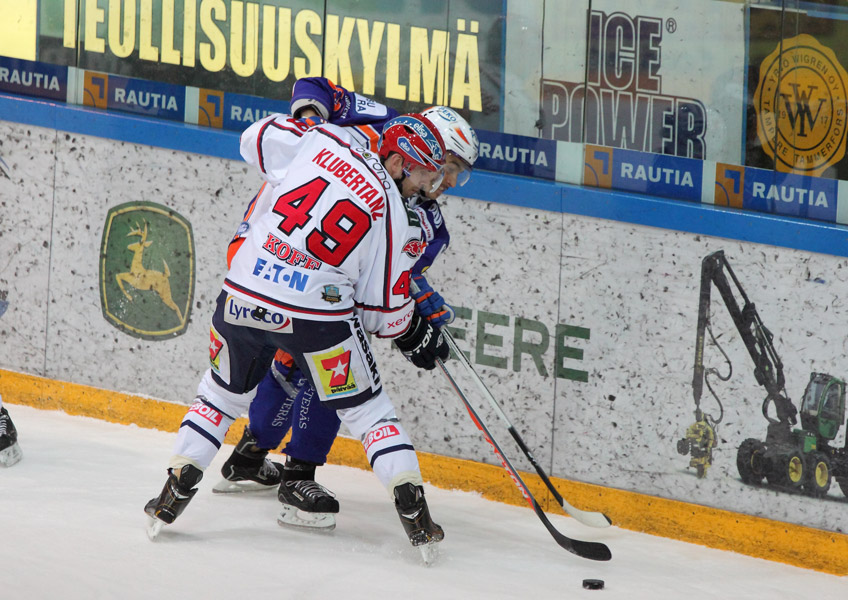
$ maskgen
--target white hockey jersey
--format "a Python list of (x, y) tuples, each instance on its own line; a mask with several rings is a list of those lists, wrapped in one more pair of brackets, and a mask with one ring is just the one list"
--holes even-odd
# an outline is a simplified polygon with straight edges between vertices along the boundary
[(288, 115), (274, 114), (254, 124), (241, 135), (241, 154), (247, 162), (256, 167), (266, 181), (239, 232), (245, 239), (232, 261), (223, 288), (229, 293), (266, 309), (309, 320), (342, 320), (358, 313), (366, 330), (381, 337), (395, 337), (408, 329), (414, 306), (409, 294), (409, 271), (424, 249), (423, 235), (416, 212), (410, 211), (376, 154), (359, 146), (343, 128), (328, 124), (310, 127)]

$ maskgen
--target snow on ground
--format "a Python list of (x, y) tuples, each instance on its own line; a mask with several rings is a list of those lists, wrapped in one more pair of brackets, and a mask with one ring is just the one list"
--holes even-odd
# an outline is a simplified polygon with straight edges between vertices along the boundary
[[(485, 500), (473, 493), (426, 488), (432, 514), (447, 532), (437, 564), (423, 567), (417, 550), (410, 546), (387, 494), (370, 472), (333, 465), (320, 469), (318, 479), (338, 494), (342, 507), (335, 532), (319, 533), (283, 529), (276, 524), (277, 502), (274, 492), (221, 496), (210, 491), (232, 446), (223, 447), (186, 512), (153, 543), (145, 537), (143, 505), (160, 491), (175, 435), (7, 404), (19, 432), (24, 459), (14, 467), (0, 470), (0, 598), (27, 599), (127, 599), (310, 598), (497, 599), (597, 598), (606, 600), (719, 599), (753, 599), (844, 598), (848, 592), (848, 579), (614, 528), (597, 531), (564, 516), (550, 515), (553, 524), (568, 536), (608, 543), (614, 556), (609, 563), (594, 563), (572, 555), (558, 547), (531, 510)], [(603, 591), (582, 590), (583, 578), (601, 578), (607, 583)]]

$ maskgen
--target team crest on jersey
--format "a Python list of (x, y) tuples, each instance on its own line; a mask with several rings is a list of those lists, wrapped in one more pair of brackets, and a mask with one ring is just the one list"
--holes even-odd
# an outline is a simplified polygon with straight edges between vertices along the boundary
[(104, 318), (115, 327), (133, 337), (150, 340), (172, 338), (185, 332), (190, 318), (195, 276), (195, 253), (192, 229), (189, 221), (171, 209), (151, 202), (130, 202), (111, 208), (107, 213), (101, 243), (99, 276), (101, 305)]
[(426, 244), (420, 239), (413, 238), (409, 240), (404, 244), (403, 251), (407, 255), (412, 258), (417, 258), (423, 254)]
[(323, 287), (322, 295), (322, 299), (331, 304), (341, 302), (342, 298), (338, 287), (333, 285), (327, 285)]

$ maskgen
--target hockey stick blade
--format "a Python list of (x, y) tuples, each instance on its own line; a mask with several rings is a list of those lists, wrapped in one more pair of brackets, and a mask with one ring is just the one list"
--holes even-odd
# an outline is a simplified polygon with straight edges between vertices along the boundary
[(484, 438), (492, 447), (494, 452), (522, 495), (532, 508), (559, 546), (576, 555), (590, 560), (607, 561), (611, 559), (611, 552), (607, 546), (598, 542), (590, 542), (573, 539), (559, 532), (551, 523), (516, 470), (504, 454), (499, 446), (466, 397), (449, 371), (441, 360), (437, 358), (437, 363), (462, 402), (477, 427), (483, 434)]
[(588, 511), (581, 510), (571, 505), (561, 496), (537, 461), (532, 453), (526, 445), (513, 426), (510, 423), (508, 430), (517, 444), (522, 450), (533, 466), (540, 477), (556, 500), (566, 513), (585, 525), (598, 528), (608, 527), (612, 524), (611, 520), (604, 514), (600, 512)]
[(611, 552), (605, 544), (597, 542), (584, 541), (570, 538), (557, 531), (534, 499), (532, 503), (534, 510), (557, 543), (566, 550), (576, 555), (589, 560), (602, 561), (607, 561), (611, 560)]
[(443, 329), (442, 333), (453, 353), (472, 378), (483, 396), (484, 396), (506, 426), (509, 432), (554, 497), (565, 512), (583, 524), (588, 526), (600, 528), (611, 526), (612, 520), (601, 512), (580, 510), (568, 503), (556, 489), (525, 443), (516, 430), (505, 413), (466, 357), (462, 352), (449, 332)]

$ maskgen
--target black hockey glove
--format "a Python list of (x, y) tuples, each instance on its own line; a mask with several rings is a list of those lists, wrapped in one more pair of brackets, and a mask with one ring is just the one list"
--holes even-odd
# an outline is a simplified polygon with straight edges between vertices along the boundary
[(446, 360), (449, 355), (448, 345), (438, 329), (434, 328), (429, 322), (418, 314), (414, 312), (411, 324), (407, 332), (395, 339), (394, 343), (407, 359), (412, 362), (415, 366), (428, 370), (434, 369), (436, 365), (436, 358)]

